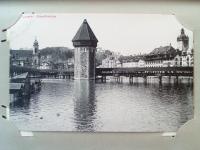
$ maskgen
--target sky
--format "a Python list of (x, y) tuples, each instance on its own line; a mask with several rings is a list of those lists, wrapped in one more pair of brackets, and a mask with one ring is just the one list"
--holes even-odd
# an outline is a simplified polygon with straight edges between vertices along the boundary
[(47, 47), (66, 47), (73, 48), (72, 39), (76, 33), (85, 18), (88, 22), (98, 40), (98, 47), (103, 49), (107, 49), (126, 55), (144, 53), (149, 53), (155, 48), (162, 46), (166, 46), (171, 44), (174, 48), (177, 48), (177, 37), (180, 33), (181, 28), (184, 28), (186, 33), (189, 37), (189, 47), (193, 49), (193, 34), (191, 30), (186, 29), (180, 24), (174, 15), (152, 14), (106, 14), (102, 13), (96, 14), (88, 14), (84, 13), (80, 14), (76, 13), (72, 14), (63, 14), (43, 13), (39, 14), (23, 14), (21, 18), (13, 25), (7, 30), (7, 36), (11, 49), (32, 49), (35, 38), (38, 40), (40, 49)]

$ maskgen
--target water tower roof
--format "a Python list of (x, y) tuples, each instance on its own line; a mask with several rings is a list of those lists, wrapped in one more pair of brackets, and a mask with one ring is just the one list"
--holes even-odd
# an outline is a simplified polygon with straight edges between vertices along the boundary
[(76, 34), (72, 40), (73, 43), (75, 47), (79, 45), (76, 44), (76, 42), (80, 42), (78, 43), (82, 42), (86, 44), (88, 42), (92, 42), (95, 46), (95, 42), (97, 44), (98, 41), (92, 30), (87, 22), (87, 21), (85, 18), (82, 24), (78, 30)]

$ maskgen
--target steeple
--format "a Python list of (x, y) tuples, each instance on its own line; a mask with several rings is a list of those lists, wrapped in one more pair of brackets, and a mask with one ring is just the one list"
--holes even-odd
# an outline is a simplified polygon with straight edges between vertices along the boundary
[(36, 38), (35, 39), (33, 45), (33, 67), (37, 67), (36, 68), (40, 66), (40, 55), (39, 48), (39, 44)]
[(177, 37), (178, 49), (184, 53), (184, 55), (187, 51), (189, 47), (189, 38), (185, 33), (184, 29), (182, 27), (181, 32), (181, 34)]
[(96, 47), (97, 45), (98, 40), (97, 39), (92, 30), (87, 22), (87, 21), (85, 18), (82, 24), (78, 30), (76, 34), (72, 40), (74, 48), (75, 47), (80, 47), (87, 46)]
[(189, 37), (185, 35), (185, 32), (183, 28), (181, 30), (181, 34), (177, 37), (177, 41), (188, 41), (189, 38), (187, 38)]
[(36, 37), (35, 40), (33, 44), (33, 54), (37, 54), (38, 52), (39, 46), (39, 44)]
[(35, 36), (35, 40), (33, 46), (38, 46), (39, 45), (36, 37)]
[(181, 32), (182, 35), (185, 34), (184, 29), (182, 27)]

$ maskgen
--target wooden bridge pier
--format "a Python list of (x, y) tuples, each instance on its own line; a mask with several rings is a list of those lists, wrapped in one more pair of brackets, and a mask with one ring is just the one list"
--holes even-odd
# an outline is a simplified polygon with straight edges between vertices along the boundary
[(144, 82), (144, 84), (147, 84), (147, 76), (143, 76)]
[[(193, 67), (134, 67), (132, 68), (96, 68), (95, 73), (96, 71), (96, 77), (97, 80), (101, 80), (102, 82), (106, 82), (106, 76), (113, 76), (117, 82), (122, 82), (122, 77), (128, 77), (130, 83), (137, 82), (137, 81), (139, 77), (143, 77), (144, 78), (144, 82), (146, 83), (149, 76), (157, 76), (159, 79), (159, 83), (162, 83), (162, 76), (168, 76), (170, 82), (172, 75), (174, 80), (175, 77), (175, 82), (179, 83), (179, 77), (193, 77)], [(52, 78), (63, 78), (63, 79), (67, 78), (71, 79), (74, 75), (74, 71), (62, 70), (63, 71), (53, 69), (43, 70), (38, 69), (29, 67), (15, 66), (11, 66), (10, 69), (10, 75), (11, 77), (17, 74), (21, 74), (27, 72), (31, 75), (34, 76), (38, 76)], [(133, 80), (135, 79), (136, 81)]]
[(102, 83), (106, 83), (106, 76), (102, 76), (101, 79)]
[(116, 79), (117, 79), (117, 83), (122, 83), (123, 80), (121, 76), (117, 76)]
[(168, 76), (168, 80), (170, 84), (171, 82), (171, 76)]
[(119, 81), (119, 77), (116, 77), (116, 81), (118, 84)]
[(159, 84), (162, 84), (162, 75), (159, 75)]
[(178, 83), (178, 79), (179, 79), (177, 75), (176, 78), (176, 79)]
[(176, 85), (180, 84), (179, 83), (179, 77), (178, 76), (174, 76), (173, 80), (173, 84)]
[(120, 83), (123, 83), (123, 78), (124, 77), (120, 76)]
[(133, 76), (129, 76), (129, 83), (132, 84), (133, 82)]

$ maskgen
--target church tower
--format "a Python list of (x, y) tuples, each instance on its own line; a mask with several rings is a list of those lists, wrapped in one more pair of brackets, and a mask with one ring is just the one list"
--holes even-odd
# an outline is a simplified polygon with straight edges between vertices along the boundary
[(185, 35), (185, 32), (183, 28), (181, 30), (181, 34), (177, 37), (178, 47), (179, 50), (182, 51), (183, 54), (186, 54), (189, 47), (189, 37)]
[(98, 41), (92, 30), (87, 22), (87, 20), (85, 19), (77, 32), (73, 39), (72, 38), (73, 45), (75, 48), (74, 57), (75, 55), (74, 74), (74, 79), (95, 79), (95, 67), (96, 69), (95, 63), (95, 59), (97, 43)]
[(33, 66), (37, 68), (40, 64), (40, 59), (39, 46), (37, 39), (36, 38), (33, 44)]

